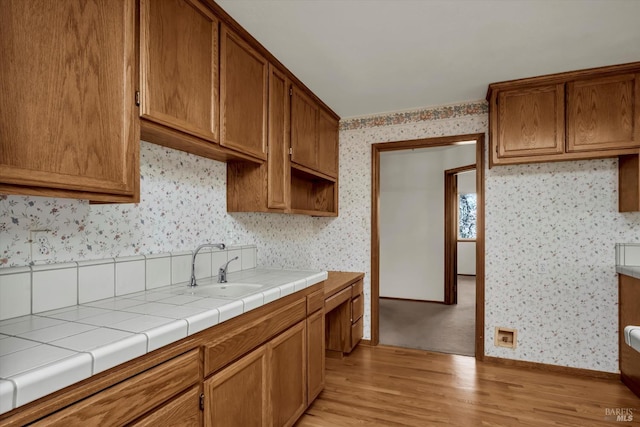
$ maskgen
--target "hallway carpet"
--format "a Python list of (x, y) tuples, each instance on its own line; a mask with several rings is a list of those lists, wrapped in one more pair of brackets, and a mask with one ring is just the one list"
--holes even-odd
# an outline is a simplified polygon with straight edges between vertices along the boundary
[(458, 305), (449, 305), (427, 302), (387, 299), (380, 298), (380, 343), (393, 346), (470, 356), (475, 355), (475, 276), (458, 276)]

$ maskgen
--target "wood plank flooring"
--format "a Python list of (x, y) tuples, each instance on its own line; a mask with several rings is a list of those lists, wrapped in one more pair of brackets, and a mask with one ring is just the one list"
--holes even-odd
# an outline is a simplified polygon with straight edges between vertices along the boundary
[[(297, 427), (336, 426), (429, 426), (435, 425), (474, 426), (581, 426), (640, 425), (640, 400), (619, 381), (584, 377), (477, 362), (471, 357), (444, 354), (382, 346), (372, 347), (360, 346), (344, 359), (326, 359), (326, 388), (297, 423)], [(615, 410), (630, 410), (633, 418), (630, 422), (616, 422)]]

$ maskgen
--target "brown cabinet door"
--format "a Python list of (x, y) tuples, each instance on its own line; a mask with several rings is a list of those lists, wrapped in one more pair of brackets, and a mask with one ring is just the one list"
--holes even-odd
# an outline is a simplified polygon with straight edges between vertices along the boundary
[(493, 143), (493, 149), (497, 149), (497, 158), (525, 157), (560, 154), (564, 153), (564, 84), (558, 84), (531, 88), (506, 90), (500, 91), (497, 95), (497, 129), (493, 129), (492, 135)]
[(631, 148), (640, 146), (640, 74), (624, 74), (608, 77), (580, 80), (568, 83), (567, 90), (567, 147), (570, 152), (598, 150)]
[(302, 91), (295, 86), (292, 86), (291, 109), (291, 146), (292, 150), (291, 161), (298, 164), (315, 170), (318, 166), (317, 141), (318, 143), (318, 107), (316, 103)]
[(270, 402), (272, 414), (272, 426), (291, 426), (303, 413), (306, 407), (306, 321), (303, 320), (274, 339), (268, 344), (270, 356)]
[(224, 25), (222, 25), (220, 35), (221, 46), (220, 55), (220, 84), (221, 104), (220, 141), (221, 145), (266, 161), (268, 90), (268, 62), (246, 42)]
[(324, 387), (325, 381), (325, 319), (323, 310), (319, 310), (311, 315), (307, 319), (307, 389), (308, 397), (307, 404), (309, 405), (317, 397)]
[(7, 0), (2, 2), (0, 18), (0, 93), (0, 109), (2, 116), (0, 123), (0, 181), (4, 184), (83, 191), (117, 195), (135, 195), (138, 174), (139, 132), (134, 94), (137, 81), (135, 50), (136, 0), (97, 0), (92, 2)]
[(289, 160), (290, 110), (289, 81), (283, 73), (272, 65), (269, 65), (269, 124), (267, 182), (267, 207), (274, 209), (286, 209), (289, 204), (290, 167)]
[(143, 418), (130, 425), (136, 427), (176, 426), (187, 427), (196, 427), (201, 425), (200, 394), (199, 387), (196, 386), (181, 395), (174, 398), (164, 405)]
[(333, 177), (337, 177), (338, 173), (338, 142), (339, 126), (338, 121), (322, 109), (320, 109), (318, 119), (318, 170), (321, 172)]
[(219, 106), (218, 91), (218, 40), (219, 22), (210, 11), (195, 0), (141, 0), (140, 6), (141, 22), (140, 50), (141, 60), (141, 117), (214, 142), (218, 141)]
[(267, 347), (264, 345), (230, 365), (204, 382), (205, 395), (204, 426), (242, 427), (251, 426), (269, 426), (268, 419), (268, 378)]
[(619, 281), (619, 366), (622, 381), (636, 394), (640, 393), (640, 353), (628, 345), (625, 340), (624, 328), (627, 326), (640, 324), (640, 279), (622, 274), (618, 275)]

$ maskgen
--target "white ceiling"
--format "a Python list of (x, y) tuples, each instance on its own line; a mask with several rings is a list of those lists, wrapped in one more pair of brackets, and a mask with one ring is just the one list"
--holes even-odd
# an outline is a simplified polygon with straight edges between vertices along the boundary
[(640, 61), (640, 0), (215, 0), (342, 118), (484, 99), (488, 83), (545, 74), (629, 62)]

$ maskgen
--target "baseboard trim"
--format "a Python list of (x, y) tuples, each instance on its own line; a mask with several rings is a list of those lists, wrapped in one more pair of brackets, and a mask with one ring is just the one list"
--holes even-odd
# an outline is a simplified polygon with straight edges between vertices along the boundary
[(484, 363), (500, 364), (505, 366), (536, 370), (540, 370), (550, 372), (554, 372), (584, 377), (613, 380), (621, 380), (620, 374), (586, 369), (562, 366), (526, 361), (502, 358), (494, 357), (485, 355), (483, 359)]
[(344, 355), (342, 351), (337, 351), (333, 350), (325, 349), (325, 356), (326, 358), (341, 359), (345, 356)]
[(419, 302), (430, 303), (445, 304), (445, 302), (444, 301), (424, 300), (412, 299), (408, 298), (388, 297), (382, 297), (382, 296), (378, 298), (380, 299), (389, 300), (404, 301)]
[(630, 377), (623, 373), (622, 372), (620, 376), (622, 382), (636, 395), (640, 398), (640, 383), (639, 383), (635, 381)]

